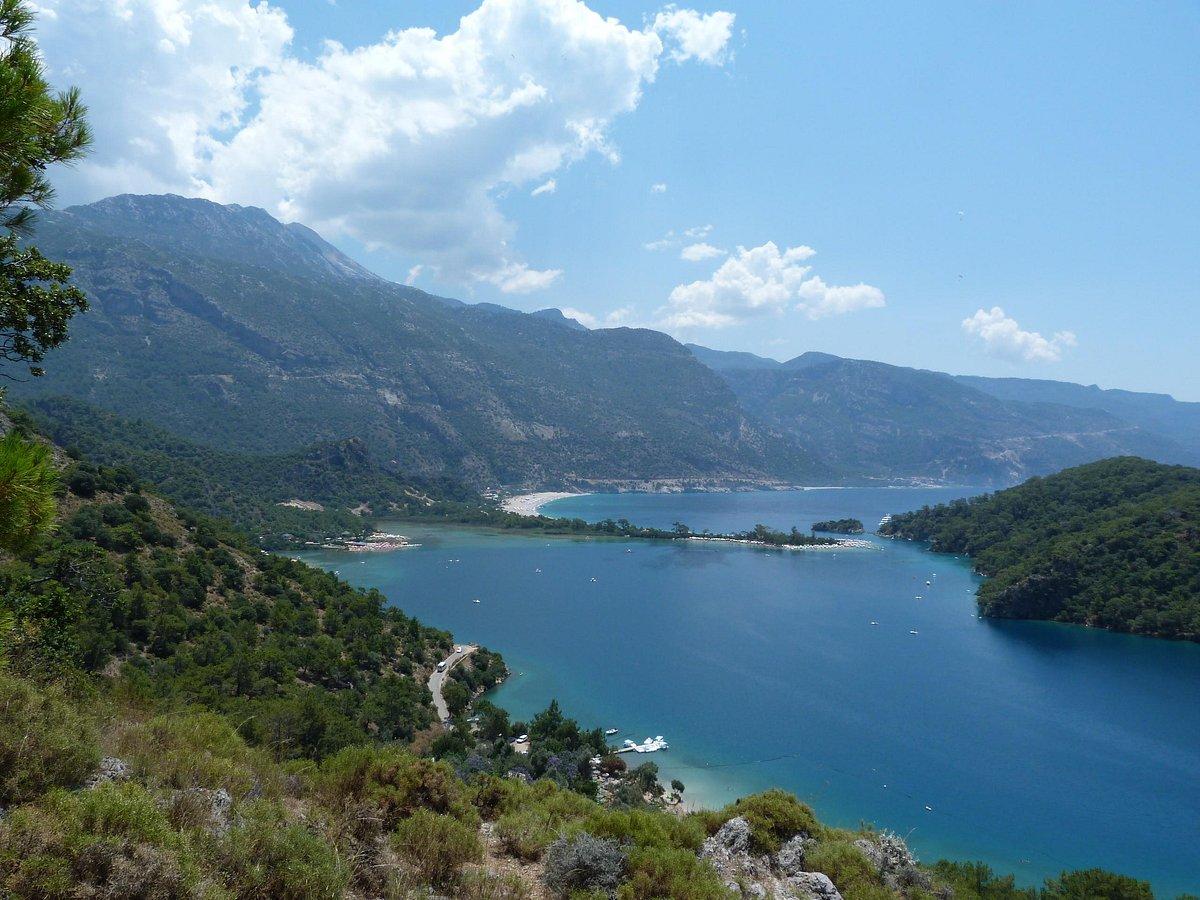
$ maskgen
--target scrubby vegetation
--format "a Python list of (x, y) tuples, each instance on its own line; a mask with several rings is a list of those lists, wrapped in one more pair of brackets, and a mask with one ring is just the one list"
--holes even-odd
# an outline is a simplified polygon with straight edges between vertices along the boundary
[(825, 520), (813, 523), (812, 531), (845, 534), (861, 534), (864, 530), (863, 522), (854, 518), (844, 518), (835, 520)]
[(992, 494), (895, 516), (880, 532), (929, 542), (933, 551), (970, 555), (980, 572), (991, 577), (979, 591), (979, 606), (984, 615), (1009, 618), (1046, 619), (1179, 639), (1200, 640), (1200, 470), (1127, 457), (1088, 464)]

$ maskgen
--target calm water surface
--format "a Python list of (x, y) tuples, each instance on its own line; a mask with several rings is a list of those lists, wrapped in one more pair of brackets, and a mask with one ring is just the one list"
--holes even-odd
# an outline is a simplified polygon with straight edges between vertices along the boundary
[[(681, 778), (690, 802), (712, 806), (773, 785), (793, 790), (832, 823), (853, 826), (864, 820), (906, 835), (921, 857), (978, 858), (1029, 883), (1066, 868), (1101, 866), (1148, 878), (1162, 897), (1200, 886), (1200, 647), (1042, 623), (990, 622), (977, 619), (973, 596), (978, 581), (964, 561), (928, 553), (911, 544), (875, 539), (872, 550), (784, 551), (731, 546), (529, 537), (405, 526), (419, 548), (368, 556), (331, 552), (305, 556), (357, 584), (377, 586), (410, 614), (503, 652), (515, 674), (494, 698), (523, 719), (556, 698), (583, 723), (623, 729), (617, 739), (664, 734), (672, 750), (651, 756), (667, 778)], [(782, 528), (851, 515), (873, 528), (882, 515), (970, 494), (973, 490), (879, 488), (726, 494), (596, 495), (559, 501), (546, 512), (592, 520), (623, 516), (645, 525), (740, 530), (759, 522)]]

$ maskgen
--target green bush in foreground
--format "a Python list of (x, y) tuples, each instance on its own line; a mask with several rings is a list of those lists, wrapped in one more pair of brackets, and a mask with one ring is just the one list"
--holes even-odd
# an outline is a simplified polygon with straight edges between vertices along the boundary
[(25, 681), (0, 673), (0, 807), (31, 800), (52, 788), (77, 786), (95, 769), (100, 758), (93, 726), (55, 689), (40, 690)]
[(463, 865), (481, 859), (482, 851), (477, 829), (450, 816), (435, 813), (422, 809), (398, 823), (392, 834), (391, 843), (394, 850), (419, 876), (436, 885), (447, 885), (456, 881)]
[(0, 886), (5, 896), (15, 898), (140, 897), (169, 899), (191, 897), (197, 870), (196, 862), (153, 798), (141, 786), (106, 784), (92, 790), (71, 793), (55, 790), (37, 804), (17, 809), (0, 828)]
[(243, 900), (267, 897), (288, 900), (335, 900), (343, 896), (350, 879), (349, 868), (334, 846), (322, 836), (295, 822), (289, 822), (280, 806), (269, 801), (244, 804), (239, 811), (241, 823), (213, 844), (209, 860), (212, 867), (221, 872), (231, 896)]

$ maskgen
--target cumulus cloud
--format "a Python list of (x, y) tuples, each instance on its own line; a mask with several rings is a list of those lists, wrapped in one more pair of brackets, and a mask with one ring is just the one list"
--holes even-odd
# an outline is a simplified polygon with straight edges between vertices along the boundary
[(686, 246), (681, 250), (680, 255), (681, 259), (695, 262), (710, 259), (724, 255), (725, 251), (705, 242), (691, 244)]
[(613, 120), (634, 110), (665, 59), (719, 64), (724, 54), (715, 17), (670, 7), (641, 31), (600, 15), (579, 0), (485, 0), (445, 36), (419, 26), (391, 31), (374, 43), (352, 48), (329, 41), (311, 61), (291, 50), (292, 30), (281, 8), (250, 0), (40, 0), (39, 38), (56, 84), (78, 83), (91, 109), (98, 136), (93, 156), (59, 181), (62, 199), (81, 202), (119, 191), (170, 191), (259, 206), (286, 220), (299, 220), (332, 236), (351, 235), (372, 249), (386, 248), (449, 276), (527, 291), (554, 282), (558, 270), (531, 268), (513, 249), (516, 228), (497, 207), (496, 197), (511, 187), (535, 191), (561, 169), (592, 154), (616, 162), (620, 155), (608, 136)]
[(611, 311), (603, 316), (599, 316), (577, 308), (567, 307), (562, 309), (562, 313), (567, 317), (575, 320), (589, 329), (620, 326), (630, 324), (633, 320), (635, 313), (632, 307), (626, 306)]
[(988, 354), (1011, 361), (1050, 363), (1060, 361), (1065, 350), (1077, 344), (1075, 333), (1061, 330), (1048, 339), (1038, 332), (1022, 330), (1016, 320), (1006, 315), (1002, 307), (996, 306), (990, 310), (980, 309), (972, 316), (962, 321), (962, 327), (966, 333), (980, 340)]
[(729, 44), (735, 17), (733, 13), (722, 11), (702, 14), (690, 9), (681, 9), (672, 4), (666, 7), (655, 16), (652, 29), (670, 43), (669, 55), (672, 60), (678, 62), (694, 60), (712, 65), (723, 65), (729, 57)]
[(556, 192), (557, 188), (557, 179), (551, 178), (534, 188), (531, 192), (531, 196), (535, 197), (540, 195), (552, 193)]
[(799, 311), (814, 319), (885, 305), (885, 295), (878, 288), (865, 284), (833, 286), (812, 274), (812, 267), (804, 263), (816, 254), (811, 247), (801, 246), (781, 250), (773, 241), (750, 249), (740, 247), (726, 259), (710, 278), (674, 287), (667, 304), (660, 312), (662, 326), (675, 329), (725, 327), (761, 314), (781, 314), (789, 310)]
[(651, 193), (658, 194), (663, 194), (667, 192), (668, 187), (665, 181), (651, 184)]
[(561, 276), (562, 270), (558, 269), (540, 270), (534, 269), (521, 262), (510, 262), (498, 268), (480, 271), (474, 274), (476, 280), (492, 284), (507, 294), (518, 294), (529, 293), (547, 288)]
[(714, 226), (709, 223), (704, 225), (685, 229), (683, 233), (685, 237), (696, 239), (701, 239), (707, 237), (712, 231)]

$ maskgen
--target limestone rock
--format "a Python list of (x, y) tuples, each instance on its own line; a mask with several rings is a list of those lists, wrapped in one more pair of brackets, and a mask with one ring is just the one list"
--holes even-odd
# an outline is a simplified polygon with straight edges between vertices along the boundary
[(810, 897), (816, 900), (842, 900), (840, 893), (829, 878), (822, 873), (814, 872), (805, 872), (790, 877), (788, 880), (793, 887), (804, 896)]
[(102, 757), (99, 768), (85, 783), (85, 788), (94, 788), (102, 784), (110, 782), (119, 782), (127, 780), (132, 776), (132, 768), (127, 762), (115, 757)]

